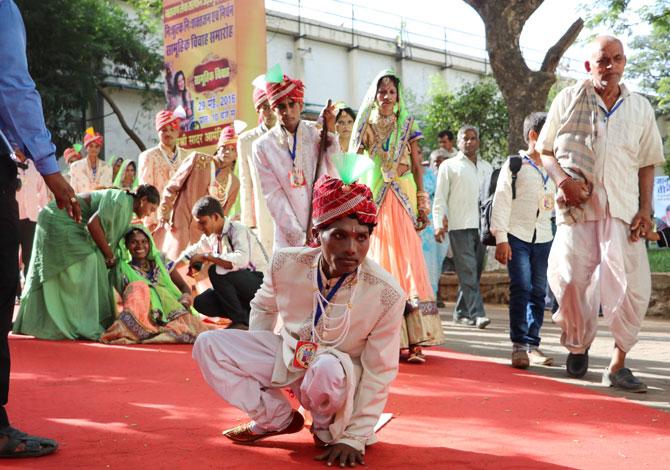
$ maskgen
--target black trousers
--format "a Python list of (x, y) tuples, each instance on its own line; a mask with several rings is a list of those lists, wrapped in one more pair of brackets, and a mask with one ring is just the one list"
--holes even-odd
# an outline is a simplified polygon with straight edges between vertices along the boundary
[(18, 247), (19, 243), (18, 226), (18, 205), (16, 199), (16, 166), (7, 156), (0, 154), (0, 427), (9, 426), (9, 421), (5, 409), (8, 399), (10, 368), (11, 364), (8, 340), (8, 334), (11, 328), (15, 302), (15, 298), (19, 281), (18, 262)]
[(263, 276), (262, 272), (251, 271), (247, 269), (230, 272), (223, 275), (216, 273), (216, 268), (213, 264), (208, 271), (210, 281), (213, 287), (194, 298), (194, 308), (199, 312), (205, 315), (229, 318), (232, 322), (248, 325), (251, 301), (262, 284)]
[(23, 270), (24, 278), (26, 277), (30, 261), (36, 226), (36, 222), (32, 221), (29, 219), (19, 219), (18, 225), (19, 235), (19, 242), (21, 250), (21, 261), (24, 267)]

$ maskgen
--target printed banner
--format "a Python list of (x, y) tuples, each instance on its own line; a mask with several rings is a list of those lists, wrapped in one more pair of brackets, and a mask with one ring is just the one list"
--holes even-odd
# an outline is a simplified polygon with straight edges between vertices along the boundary
[(662, 221), (665, 225), (670, 226), (670, 176), (657, 176), (654, 181), (653, 202), (654, 212), (654, 216), (656, 220), (656, 224), (659, 225)]
[(252, 128), (257, 118), (253, 106), (251, 80), (266, 70), (265, 10), (263, 0), (164, 0), (164, 28), (165, 96), (167, 109), (174, 110), (181, 106), (186, 114), (181, 124), (183, 132), (178, 143), (183, 148), (212, 152), (222, 128), (236, 119), (245, 120)]

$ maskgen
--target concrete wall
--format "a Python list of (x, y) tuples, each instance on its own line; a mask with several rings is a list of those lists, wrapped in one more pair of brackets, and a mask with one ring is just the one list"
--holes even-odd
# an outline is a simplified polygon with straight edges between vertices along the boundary
[[(120, 108), (128, 126), (132, 128), (144, 142), (147, 147), (155, 146), (158, 142), (158, 137), (154, 127), (154, 117), (157, 112), (164, 108), (164, 102), (162, 93), (156, 96), (156, 99), (143, 104), (146, 108), (142, 107), (144, 98), (140, 91), (131, 89), (110, 88), (109, 91), (116, 105)], [(105, 157), (107, 161), (111, 161), (111, 156), (121, 156), (125, 158), (130, 158), (136, 161), (140, 151), (135, 142), (131, 140), (121, 126), (117, 117), (107, 102), (104, 102), (103, 113), (105, 117), (104, 124), (105, 146)]]

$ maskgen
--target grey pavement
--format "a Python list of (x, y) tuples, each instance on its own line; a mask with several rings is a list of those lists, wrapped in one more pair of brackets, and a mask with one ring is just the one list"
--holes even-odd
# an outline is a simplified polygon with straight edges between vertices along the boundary
[[(541, 348), (545, 354), (554, 358), (554, 366), (530, 366), (528, 371), (554, 380), (573, 384), (670, 412), (670, 320), (658, 319), (645, 319), (638, 343), (627, 356), (626, 364), (638, 378), (648, 385), (648, 393), (638, 394), (620, 391), (601, 385), (602, 373), (609, 363), (614, 341), (602, 317), (599, 320), (598, 334), (589, 352), (590, 363), (588, 372), (583, 379), (573, 379), (566, 376), (565, 369), (567, 351), (560, 343), (560, 328), (551, 322), (551, 314), (547, 310), (541, 334), (542, 340)], [(486, 357), (494, 362), (511, 366), (511, 343), (509, 337), (508, 313), (506, 305), (485, 305), (487, 314), (492, 320), (491, 324), (484, 330), (462, 325), (457, 325), (452, 322), (453, 304), (447, 303), (446, 308), (440, 310), (445, 336), (445, 347), (459, 352)]]

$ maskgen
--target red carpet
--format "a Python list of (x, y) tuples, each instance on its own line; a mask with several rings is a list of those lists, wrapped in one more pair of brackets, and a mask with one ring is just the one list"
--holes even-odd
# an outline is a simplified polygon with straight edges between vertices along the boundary
[[(317, 454), (308, 431), (264, 441), (253, 447), (234, 445), (220, 435), (221, 431), (245, 418), (218, 398), (205, 384), (190, 355), (191, 346), (108, 346), (84, 342), (53, 342), (11, 337), (13, 364), (9, 411), (15, 425), (29, 432), (55, 438), (62, 444), (57, 454), (36, 460), (0, 461), (0, 467), (51, 469), (79, 468), (172, 469), (230, 468), (243, 469), (324, 468), (311, 459)], [(379, 434), (381, 442), (367, 449), (366, 460), (368, 467), (389, 469), (460, 468), (520, 469), (598, 468), (609, 469), (670, 468), (670, 414), (489, 362), (484, 359), (443, 350), (431, 350), (426, 366), (403, 365), (386, 408), (396, 416)]]

